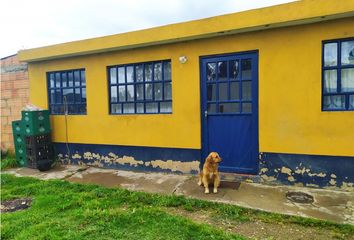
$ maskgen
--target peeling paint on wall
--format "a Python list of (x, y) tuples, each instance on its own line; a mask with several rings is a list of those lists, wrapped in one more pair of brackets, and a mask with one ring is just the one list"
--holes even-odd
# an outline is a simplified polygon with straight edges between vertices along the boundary
[(158, 160), (154, 160), (156, 161), (151, 161), (151, 163), (152, 167), (156, 168), (167, 169), (172, 171), (175, 172), (177, 171), (186, 173), (187, 172), (198, 171), (200, 162), (198, 161), (188, 162), (174, 161), (170, 160), (166, 161)]
[(281, 169), (281, 173), (282, 173), (286, 174), (291, 175), (292, 170), (291, 169), (286, 167), (282, 167)]

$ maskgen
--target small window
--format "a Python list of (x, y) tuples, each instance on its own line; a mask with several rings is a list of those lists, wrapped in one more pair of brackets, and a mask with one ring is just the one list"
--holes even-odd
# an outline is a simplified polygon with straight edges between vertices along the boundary
[(51, 114), (55, 114), (59, 115), (67, 113), (71, 115), (77, 115), (86, 114), (86, 86), (85, 69), (78, 69), (76, 70), (71, 70), (51, 72), (47, 72), (48, 94), (49, 109)]
[(172, 113), (172, 89), (171, 66), (171, 60), (164, 60), (162, 61), (149, 62), (114, 66), (108, 67), (108, 72), (110, 114), (161, 114)]
[(328, 41), (323, 41), (323, 52), (322, 75), (322, 109), (325, 111), (343, 111), (354, 110), (353, 104), (354, 96), (354, 38), (348, 39)]

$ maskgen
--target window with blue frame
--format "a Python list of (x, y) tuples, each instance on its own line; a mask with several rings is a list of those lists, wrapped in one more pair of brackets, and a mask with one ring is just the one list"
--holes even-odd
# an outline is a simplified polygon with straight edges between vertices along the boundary
[(50, 72), (47, 73), (48, 91), (49, 101), (49, 109), (51, 114), (59, 114), (57, 115), (65, 114), (66, 109), (68, 114), (75, 115), (79, 115), (86, 114), (86, 88), (85, 69), (77, 69), (73, 70), (69, 70)]
[(326, 41), (323, 42), (323, 51), (322, 74), (322, 111), (354, 111), (354, 38), (350, 39), (346, 39)]
[(159, 61), (113, 66), (108, 67), (109, 94), (110, 114), (161, 114), (172, 113), (172, 90), (171, 67), (171, 60), (162, 60), (164, 61)]

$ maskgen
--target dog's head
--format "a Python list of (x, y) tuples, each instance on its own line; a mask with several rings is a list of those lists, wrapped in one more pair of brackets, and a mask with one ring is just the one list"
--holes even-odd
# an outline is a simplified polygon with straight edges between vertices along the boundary
[(218, 163), (222, 161), (220, 160), (222, 160), (217, 152), (211, 152), (206, 159), (207, 162), (212, 163)]

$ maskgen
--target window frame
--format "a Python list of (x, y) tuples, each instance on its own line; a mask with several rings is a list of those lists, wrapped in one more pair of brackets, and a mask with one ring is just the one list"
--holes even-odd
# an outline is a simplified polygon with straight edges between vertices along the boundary
[[(325, 112), (354, 111), (354, 108), (352, 109), (349, 108), (350, 101), (350, 95), (354, 95), (354, 91), (346, 92), (341, 92), (341, 81), (342, 83), (341, 75), (342, 69), (354, 69), (354, 64), (342, 65), (342, 42), (354, 41), (354, 37), (350, 37), (346, 38), (326, 40), (323, 40), (322, 43), (321, 74), (321, 111)], [(325, 79), (325, 74), (324, 74), (326, 70), (336, 70), (337, 78), (336, 85), (337, 83), (337, 88), (336, 92), (332, 93), (324, 93)], [(331, 43), (337, 43), (337, 65), (333, 66), (325, 66), (325, 45)], [(344, 108), (338, 109), (324, 109), (324, 98), (327, 96), (335, 96), (340, 95), (344, 96)]]
[[(49, 108), (50, 115), (65, 115), (65, 110), (61, 113), (52, 111), (52, 106), (62, 106), (64, 109), (63, 94), (63, 90), (68, 89), (72, 89), (74, 94), (73, 95), (74, 100), (71, 103), (67, 102), (68, 110), (68, 115), (87, 115), (87, 91), (86, 68), (75, 68), (77, 69), (58, 70), (46, 72), (47, 94), (48, 110)], [(56, 90), (60, 88), (61, 103), (51, 103), (51, 90)], [(69, 111), (70, 106), (78, 106), (85, 104), (85, 112), (81, 113), (78, 111), (71, 113)], [(76, 102), (75, 97), (75, 89), (80, 88), (80, 102)], [(79, 72), (80, 85), (75, 85), (75, 71)], [(56, 74), (60, 74), (60, 85), (58, 88), (56, 85), (56, 77), (55, 79)], [(73, 77), (72, 82), (73, 80), (73, 85), (69, 88), (69, 73), (72, 73)], [(51, 87), (50, 78), (51, 73), (54, 75), (54, 88)], [(62, 74), (66, 74), (66, 80), (67, 84), (64, 88), (63, 85)], [(85, 102), (82, 101), (83, 92), (83, 88), (85, 88), (85, 92), (86, 98)], [(81, 84), (83, 83), (82, 79), (85, 79), (85, 85)], [(84, 78), (82, 78), (82, 70), (84, 73)]]
[[(107, 66), (107, 70), (108, 92), (108, 105), (109, 115), (135, 115), (158, 114), (172, 114), (173, 112), (172, 80), (172, 59), (165, 59), (163, 60), (147, 61), (145, 62), (131, 63)], [(159, 63), (161, 64), (161, 80), (155, 80), (155, 64)], [(156, 84), (161, 84), (162, 93), (161, 94), (161, 100), (155, 100), (155, 88)], [(151, 77), (151, 81), (146, 81), (145, 74), (146, 65), (152, 65)], [(131, 82), (127, 82), (127, 67), (133, 67), (133, 72), (134, 80)], [(171, 102), (171, 112), (161, 112), (161, 103), (168, 103)], [(170, 83), (171, 87), (171, 99), (165, 99), (165, 85)], [(138, 101), (137, 97), (137, 85), (143, 85), (143, 99)], [(136, 76), (136, 66), (142, 66), (142, 81), (138, 82)], [(119, 86), (125, 86), (125, 101), (120, 101), (119, 96)], [(157, 104), (157, 112), (147, 112), (146, 104), (150, 104), (148, 103)], [(134, 104), (134, 112), (125, 113), (123, 108), (124, 104)], [(164, 65), (170, 63), (170, 79), (165, 79), (164, 72)], [(128, 86), (134, 86), (134, 93), (133, 100), (128, 101)], [(116, 87), (117, 98), (117, 102), (112, 102), (111, 93), (111, 87)], [(151, 99), (146, 99), (146, 84), (151, 84), (151, 90), (152, 92)], [(116, 113), (112, 113), (112, 104), (121, 104), (121, 112)], [(118, 69), (122, 67), (124, 68), (124, 82), (122, 83), (119, 82), (119, 73)], [(112, 84), (111, 81), (111, 69), (115, 69), (116, 75), (116, 82)], [(143, 104), (143, 112), (137, 112), (137, 104)]]

